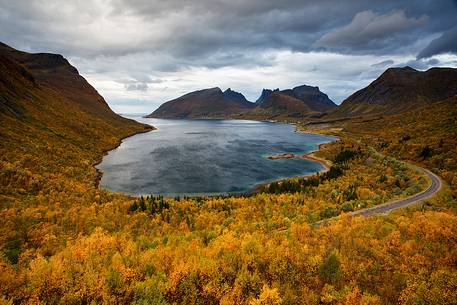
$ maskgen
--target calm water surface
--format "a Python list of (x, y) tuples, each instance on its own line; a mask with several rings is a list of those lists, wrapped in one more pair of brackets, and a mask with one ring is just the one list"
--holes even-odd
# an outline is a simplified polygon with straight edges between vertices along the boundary
[(152, 194), (160, 194), (168, 196), (231, 193), (239, 193), (249, 191), (258, 184), (288, 177), (300, 176), (320, 171), (323, 167), (318, 163), (308, 160), (290, 159), (268, 160), (267, 156), (284, 152), (302, 154), (316, 150), (319, 144), (331, 142), (334, 138), (325, 136), (296, 133), (294, 125), (240, 120), (181, 120), (147, 119), (139, 117), (129, 117), (141, 122), (155, 126), (158, 130), (136, 135), (124, 140), (119, 147), (109, 152), (97, 167), (103, 174), (100, 185), (104, 189), (137, 195)]

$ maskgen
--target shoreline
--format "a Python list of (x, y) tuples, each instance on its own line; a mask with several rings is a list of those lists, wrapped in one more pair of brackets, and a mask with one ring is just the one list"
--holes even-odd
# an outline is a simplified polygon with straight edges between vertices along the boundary
[[(317, 149), (309, 153), (299, 156), (294, 156), (300, 159), (304, 159), (316, 162), (322, 165), (323, 169), (315, 173), (306, 175), (287, 178), (280, 179), (270, 182), (257, 184), (254, 188), (250, 190), (247, 194), (251, 194), (250, 195), (258, 193), (266, 186), (272, 183), (276, 182), (280, 182), (295, 178), (304, 179), (314, 176), (314, 175), (324, 173), (329, 171), (332, 165), (332, 161), (322, 158), (316, 156), (315, 153), (321, 150), (322, 146), (329, 143), (340, 140), (339, 136), (326, 134), (325, 133), (313, 132), (308, 131), (301, 129), (298, 123), (294, 122), (288, 122), (276, 121), (272, 123), (282, 123), (289, 124), (295, 126), (295, 132), (306, 134), (315, 135), (325, 136), (334, 138), (334, 140), (326, 143), (319, 144)], [(289, 154), (283, 154), (286, 155), (291, 155)]]
[(322, 158), (316, 156), (315, 153), (321, 150), (321, 146), (322, 146), (328, 143), (322, 143), (318, 145), (318, 149), (313, 151), (312, 152), (301, 155), (296, 155), (292, 153), (282, 153), (274, 155), (269, 156), (266, 158), (270, 160), (287, 159), (296, 159), (309, 160), (314, 161), (321, 164), (325, 169), (325, 170), (329, 170), (332, 164), (329, 160)]
[(113, 145), (113, 146), (103, 150), (101, 155), (98, 156), (92, 164), (92, 166), (95, 170), (95, 175), (93, 178), (92, 185), (93, 185), (95, 189), (99, 189), (99, 185), (103, 174), (96, 166), (100, 164), (103, 160), (103, 157), (107, 155), (110, 151), (117, 148), (122, 144), (123, 140), (136, 135), (149, 132), (152, 131), (157, 130), (157, 128), (153, 126), (141, 123), (143, 125), (145, 129), (133, 133), (120, 138), (117, 143)]
[[(318, 157), (314, 154), (319, 151), (320, 151), (322, 146), (334, 141), (327, 142), (319, 144), (317, 149), (311, 152), (299, 156), (294, 155), (294, 158), (313, 161), (319, 163), (323, 168), (322, 170), (309, 174), (305, 175), (279, 179), (274, 181), (256, 184), (253, 188), (245, 192), (232, 194), (228, 193), (224, 193), (224, 195), (237, 196), (244, 196), (242, 195), (250, 196), (258, 193), (266, 186), (272, 183), (277, 182), (285, 181), (289, 179), (298, 178), (305, 179), (314, 175), (328, 172), (333, 163), (329, 160)], [(145, 133), (158, 129), (155, 127), (150, 125), (144, 124), (146, 128), (147, 126), (151, 128), (136, 132), (121, 138), (113, 147), (104, 150), (100, 156), (95, 161), (92, 165), (96, 172), (93, 180), (93, 184), (96, 189), (99, 189), (99, 185), (103, 174), (96, 166), (100, 164), (105, 156), (112, 150), (115, 149), (121, 145), (123, 140), (141, 133)], [(278, 121), (252, 120), (249, 121), (266, 122), (277, 124), (289, 124), (296, 127), (295, 132), (300, 132), (306, 134), (310, 134), (324, 136), (329, 136), (329, 135), (317, 133), (305, 132), (299, 129), (295, 123)], [(330, 136), (335, 138), (335, 142), (339, 138), (335, 136)], [(238, 120), (233, 118), (227, 120)]]
[[(293, 159), (294, 158), (316, 162), (322, 165), (323, 169), (314, 173), (309, 174), (305, 175), (286, 178), (275, 180), (270, 182), (262, 183), (257, 184), (254, 188), (247, 192), (248, 195), (257, 194), (265, 187), (272, 183), (276, 183), (285, 181), (291, 179), (297, 178), (301, 179), (305, 179), (314, 176), (314, 175), (324, 173), (329, 171), (332, 164), (331, 160), (324, 159), (316, 156), (315, 153), (321, 150), (321, 147), (326, 144), (331, 143), (329, 142), (326, 143), (322, 143), (318, 145), (318, 149), (306, 154), (300, 155), (294, 155)], [(269, 159), (271, 160), (280, 159), (281, 158)], [(289, 154), (283, 154), (286, 155), (291, 155)], [(287, 156), (283, 158), (288, 158)]]

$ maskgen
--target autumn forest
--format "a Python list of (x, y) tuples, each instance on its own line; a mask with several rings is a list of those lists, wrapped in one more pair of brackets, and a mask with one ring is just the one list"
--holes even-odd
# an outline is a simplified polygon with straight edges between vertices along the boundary
[[(0, 304), (252, 304), (457, 304), (457, 88), (456, 69), (434, 68), (425, 72), (407, 69), (389, 69), (365, 89), (351, 96), (340, 106), (319, 112), (296, 106), (304, 88), (275, 92), (266, 103), (275, 109), (250, 106), (249, 112), (224, 113), (224, 118), (272, 119), (294, 123), (298, 132), (336, 136), (335, 141), (323, 145), (311, 156), (327, 165), (328, 170), (308, 177), (297, 177), (263, 184), (250, 193), (209, 196), (178, 196), (146, 195), (137, 197), (97, 187), (100, 175), (95, 166), (108, 151), (118, 146), (124, 138), (144, 132), (154, 132), (155, 128), (115, 114), (104, 99), (63, 56), (45, 53), (35, 54), (19, 51), (1, 43), (0, 55)], [(400, 208), (364, 216), (356, 213), (426, 192), (433, 183), (422, 167), (439, 177), (440, 189), (431, 196)], [(369, 95), (374, 98), (380, 92), (395, 100), (381, 106), (358, 101)], [(417, 96), (399, 92), (416, 85)], [(403, 105), (398, 111), (386, 112), (398, 103)], [(230, 104), (230, 97), (219, 97)]]

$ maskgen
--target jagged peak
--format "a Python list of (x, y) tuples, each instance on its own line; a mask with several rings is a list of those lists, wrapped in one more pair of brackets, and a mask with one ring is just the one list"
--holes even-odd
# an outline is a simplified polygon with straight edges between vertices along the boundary
[(391, 67), (387, 69), (386, 70), (383, 74), (386, 73), (391, 72), (395, 73), (400, 72), (421, 72), (409, 66), (405, 66), (403, 67)]
[(218, 91), (222, 92), (222, 90), (218, 87), (211, 87), (213, 88), (203, 89), (199, 91), (216, 91), (220, 92)]
[(227, 88), (224, 92), (224, 94), (228, 93), (231, 94), (229, 93), (239, 94), (243, 94), (239, 92), (231, 89), (232, 88)]
[(400, 67), (399, 69), (407, 71), (410, 70), (408, 71), (413, 71), (417, 72), (419, 71), (409, 66), (403, 66), (405, 67)]
[(301, 85), (299, 86), (297, 86), (292, 89), (294, 91), (309, 91), (316, 92), (320, 91), (318, 86)]
[(228, 98), (236, 101), (243, 102), (248, 102), (244, 95), (242, 93), (235, 91), (230, 88), (229, 88), (223, 92), (223, 95)]
[(261, 93), (258, 99), (257, 99), (255, 103), (259, 103), (266, 99), (268, 96), (276, 92), (278, 92), (280, 91), (279, 88), (273, 89), (273, 90), (271, 89), (263, 88)]

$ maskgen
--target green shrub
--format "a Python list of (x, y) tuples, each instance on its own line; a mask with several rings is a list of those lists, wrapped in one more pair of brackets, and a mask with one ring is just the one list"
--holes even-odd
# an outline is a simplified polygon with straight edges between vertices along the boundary
[(342, 276), (341, 264), (337, 255), (336, 251), (332, 251), (325, 259), (321, 265), (319, 271), (320, 276), (323, 281), (327, 283), (334, 284), (336, 284), (341, 280)]

